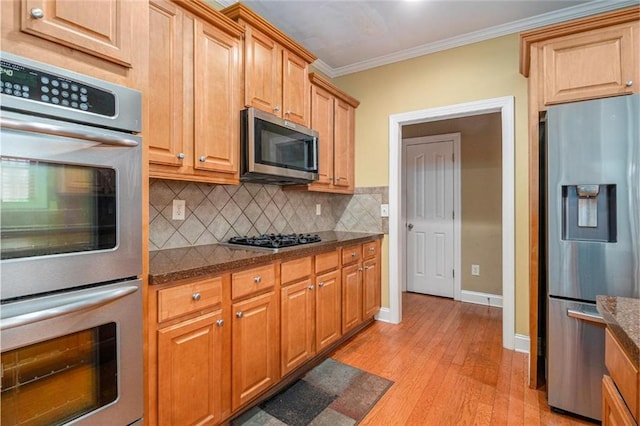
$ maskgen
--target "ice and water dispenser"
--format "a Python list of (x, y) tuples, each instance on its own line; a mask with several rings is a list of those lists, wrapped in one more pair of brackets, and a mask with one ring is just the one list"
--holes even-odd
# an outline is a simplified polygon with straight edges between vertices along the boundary
[(616, 184), (579, 184), (562, 186), (563, 212), (562, 235), (564, 240), (604, 242), (616, 242)]

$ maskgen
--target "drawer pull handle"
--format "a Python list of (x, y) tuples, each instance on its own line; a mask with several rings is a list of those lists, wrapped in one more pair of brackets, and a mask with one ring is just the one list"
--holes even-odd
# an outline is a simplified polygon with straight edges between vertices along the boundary
[(257, 276), (255, 277), (254, 278), (254, 282), (256, 283), (260, 283), (261, 281), (261, 276)]
[(222, 327), (224, 324), (224, 320), (220, 319), (216, 321), (216, 323), (218, 327)]
[(311, 284), (309, 287), (308, 285), (308, 290), (313, 290), (314, 288), (313, 284), (312, 286)]
[(579, 311), (571, 309), (567, 309), (567, 316), (575, 319), (584, 321), (595, 325), (604, 327), (606, 324), (603, 318), (599, 314), (595, 314), (584, 312)]
[(236, 312), (236, 317), (238, 318), (242, 318), (243, 316), (243, 312), (239, 311), (240, 312)]
[(319, 282), (318, 285), (320, 287), (322, 287), (326, 284), (323, 282)]
[(192, 294), (192, 299), (197, 302), (197, 301), (201, 300), (201, 294), (199, 293), (196, 293)]

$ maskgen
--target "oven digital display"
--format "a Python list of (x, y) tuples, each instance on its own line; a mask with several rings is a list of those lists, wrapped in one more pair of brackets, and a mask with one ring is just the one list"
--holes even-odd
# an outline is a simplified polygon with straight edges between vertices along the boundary
[(48, 73), (4, 60), (0, 64), (0, 94), (65, 108), (112, 117), (116, 115), (116, 98), (114, 94), (108, 91), (96, 88), (82, 82)]

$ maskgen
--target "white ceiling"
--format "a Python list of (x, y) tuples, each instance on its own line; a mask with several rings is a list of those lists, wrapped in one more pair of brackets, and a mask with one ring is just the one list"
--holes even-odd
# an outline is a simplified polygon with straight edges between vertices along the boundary
[[(331, 77), (335, 77), (430, 53), (576, 18), (637, 4), (638, 0), (399, 0), (242, 0), (242, 2), (299, 43), (318, 57), (314, 66)], [(223, 6), (231, 5), (238, 0), (216, 0)]]

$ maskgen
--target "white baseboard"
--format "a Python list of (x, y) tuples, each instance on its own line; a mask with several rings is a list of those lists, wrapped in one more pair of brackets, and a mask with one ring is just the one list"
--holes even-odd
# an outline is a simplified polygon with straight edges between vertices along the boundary
[(478, 292), (463, 290), (461, 292), (461, 302), (471, 303), (489, 306), (503, 308), (503, 297), (500, 295)]
[(519, 334), (515, 334), (514, 344), (515, 343), (514, 349), (517, 353), (518, 352), (529, 354), (530, 352), (530, 337), (525, 335)]
[(375, 315), (375, 319), (379, 321), (390, 323), (392, 323), (391, 318), (390, 308), (382, 307), (379, 311), (377, 315)]

